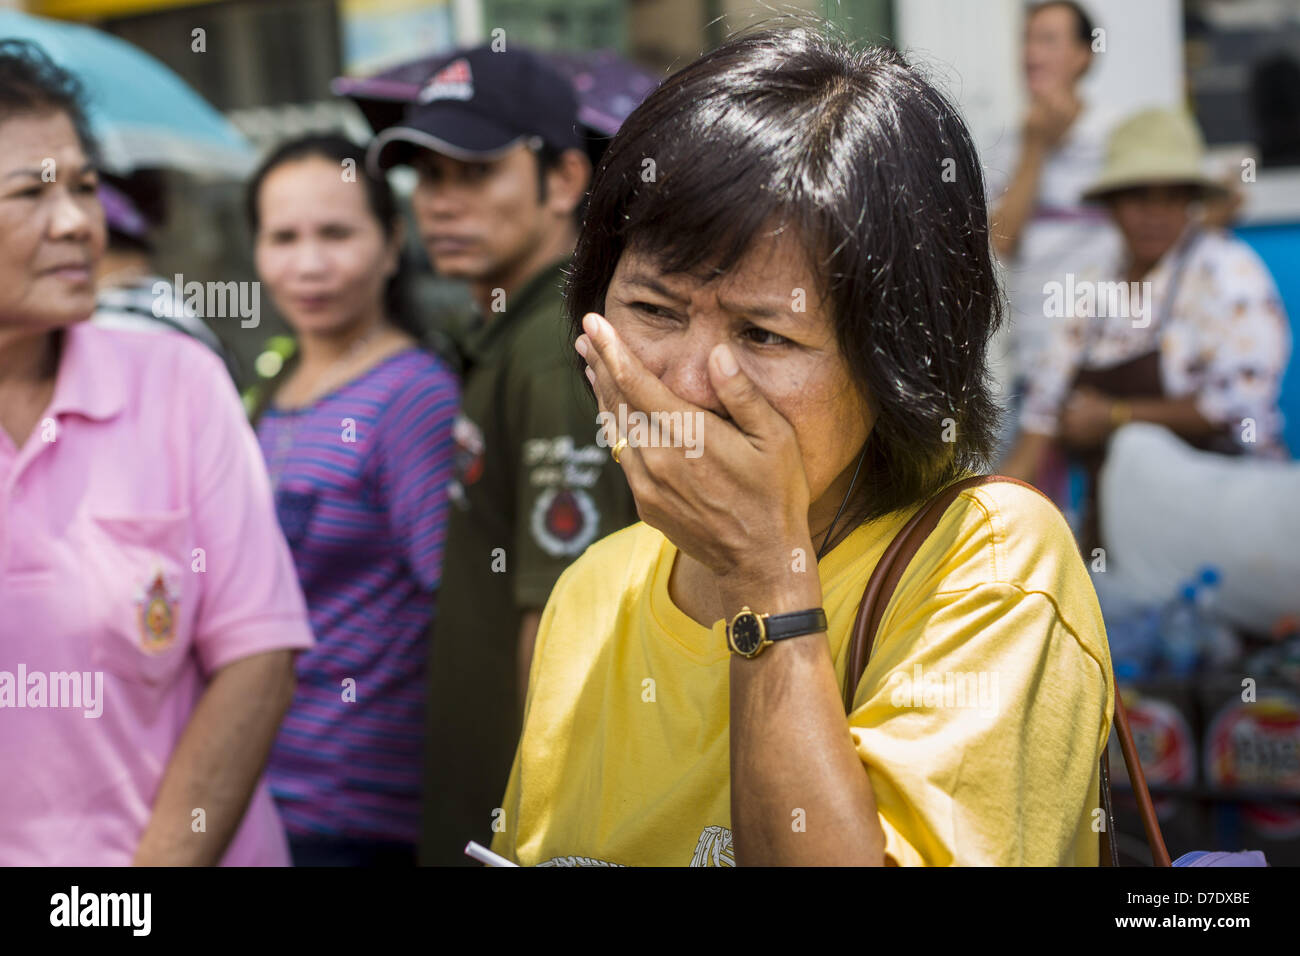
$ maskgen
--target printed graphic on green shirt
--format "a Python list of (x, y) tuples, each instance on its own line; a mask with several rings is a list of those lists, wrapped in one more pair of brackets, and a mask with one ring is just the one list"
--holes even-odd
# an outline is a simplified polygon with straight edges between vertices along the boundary
[(529, 439), (523, 445), (523, 462), (528, 471), (529, 486), (537, 490), (530, 517), (530, 528), (537, 545), (551, 557), (570, 557), (578, 555), (594, 540), (601, 525), (599, 509), (589, 490), (595, 487), (601, 476), (601, 469), (609, 460), (606, 452), (594, 443), (579, 448), (571, 435), (565, 434), (552, 439)]
[(483, 473), (484, 441), (481, 429), (462, 413), (457, 416), (453, 428), (453, 438), (456, 447), (453, 466), (454, 476), (448, 487), (449, 495), (453, 503), (463, 510), (470, 508), (465, 489), (479, 480)]

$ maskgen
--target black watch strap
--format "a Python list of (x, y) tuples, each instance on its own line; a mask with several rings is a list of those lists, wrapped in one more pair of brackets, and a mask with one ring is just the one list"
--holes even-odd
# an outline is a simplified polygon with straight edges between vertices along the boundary
[(764, 622), (766, 639), (772, 641), (796, 637), (828, 630), (828, 622), (823, 608), (765, 616)]

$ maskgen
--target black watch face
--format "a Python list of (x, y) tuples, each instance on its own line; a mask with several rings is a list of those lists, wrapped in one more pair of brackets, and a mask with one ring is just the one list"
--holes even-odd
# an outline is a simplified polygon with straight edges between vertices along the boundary
[(760, 620), (757, 615), (751, 613), (738, 616), (733, 623), (732, 628), (733, 643), (737, 651), (742, 654), (753, 654), (759, 647), (762, 641), (762, 632)]

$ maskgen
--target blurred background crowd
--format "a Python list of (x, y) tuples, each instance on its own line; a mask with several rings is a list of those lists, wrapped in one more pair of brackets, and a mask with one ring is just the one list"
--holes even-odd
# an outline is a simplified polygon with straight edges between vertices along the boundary
[[(513, 748), (532, 632), (553, 580), (589, 541), (636, 519), (603, 449), (586, 457), (595, 435), (582, 404), (538, 385), (549, 355), (484, 332), (504, 288), (511, 312), (559, 322), (559, 269), (572, 247), (590, 169), (621, 122), (660, 79), (741, 27), (772, 15), (773, 5), (727, 0), (0, 0), (0, 39), (31, 39), (87, 86), (108, 242), (96, 276), (96, 324), (189, 334), (219, 357), (255, 424), (317, 644), (300, 659), (297, 695), (270, 757), (270, 781), (297, 863), (410, 862), (455, 863), (466, 838), (487, 832)], [(1017, 0), (803, 0), (778, 7), (822, 16), (851, 37), (908, 51), (960, 105), (984, 158), (993, 238), (1010, 307), (992, 368), (1008, 411), (999, 471), (1031, 481), (1053, 497), (1072, 523), (1096, 585), (1133, 729), (1171, 850), (1262, 848), (1274, 864), (1300, 864), (1300, 386), (1291, 351), (1300, 303), (1300, 1), (1288, 0), (1094, 0), (1033, 4)], [(520, 141), (536, 154), (542, 192), (517, 210), (505, 192), (475, 220), (493, 235), (456, 234), (458, 193)], [(331, 273), (354, 315), (386, 315), (338, 348), (325, 341), (333, 305), (303, 288), (301, 249), (322, 209), (340, 233), (315, 267)], [(336, 416), (314, 422), (312, 409), (348, 386), (361, 424), (389, 436), (371, 476), (329, 449)], [(346, 726), (325, 714), (342, 672), (370, 675), (384, 687), (388, 706)], [(446, 681), (425, 698), (426, 594), (442, 588), (434, 628), (495, 630), (492, 652), (435, 641), (428, 667)], [(500, 541), (515, 566), (507, 584), (451, 560)], [(419, 763), (463, 769), (461, 792), (427, 779), (423, 817), (444, 820), (445, 833), (420, 832)], [(438, 102), (491, 95), (476, 119), (446, 127)], [(213, 316), (211, 284), (268, 293)], [(380, 488), (386, 511), (369, 510), (347, 498), (353, 478)], [(331, 190), (348, 162), (366, 186), (364, 202)], [(493, 608), (482, 622), (457, 609), (458, 598)], [(442, 751), (425, 751), (424, 727), (443, 727)], [(505, 50), (538, 54), (507, 68), (492, 56)], [(496, 453), (510, 477), (491, 472)]]

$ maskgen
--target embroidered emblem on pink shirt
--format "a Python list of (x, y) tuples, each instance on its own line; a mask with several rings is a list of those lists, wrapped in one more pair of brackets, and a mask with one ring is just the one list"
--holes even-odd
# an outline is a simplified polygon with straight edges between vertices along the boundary
[(143, 648), (150, 653), (158, 653), (171, 646), (175, 638), (176, 613), (179, 605), (179, 595), (174, 587), (170, 586), (161, 569), (157, 569), (148, 586), (136, 601)]

